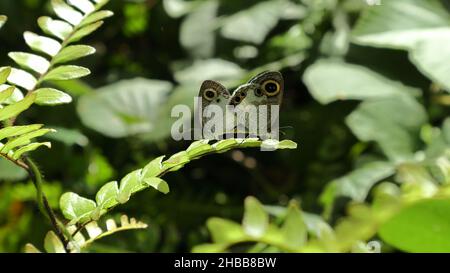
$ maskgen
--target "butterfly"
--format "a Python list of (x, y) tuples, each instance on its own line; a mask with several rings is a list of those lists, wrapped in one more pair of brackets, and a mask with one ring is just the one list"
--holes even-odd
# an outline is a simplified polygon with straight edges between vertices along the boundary
[[(236, 88), (232, 95), (228, 89), (218, 82), (211, 80), (207, 80), (203, 82), (200, 88), (199, 95), (201, 99), (201, 110), (198, 114), (203, 128), (206, 124), (214, 119), (218, 120), (220, 118), (219, 122), (223, 121), (222, 125), (224, 130), (219, 130), (213, 137), (217, 137), (223, 133), (227, 134), (239, 132), (249, 133), (250, 127), (259, 124), (256, 126), (265, 126), (270, 131), (275, 125), (272, 118), (278, 119), (278, 111), (270, 106), (280, 106), (282, 101), (284, 90), (284, 80), (282, 74), (276, 71), (267, 71), (259, 74), (251, 79), (246, 83)], [(207, 110), (213, 108), (211, 106), (221, 109), (223, 114), (219, 117), (210, 114)], [(266, 113), (265, 125), (254, 121), (260, 118), (262, 113)], [(256, 109), (256, 115), (252, 115), (249, 109)], [(230, 107), (234, 111), (227, 111)]]

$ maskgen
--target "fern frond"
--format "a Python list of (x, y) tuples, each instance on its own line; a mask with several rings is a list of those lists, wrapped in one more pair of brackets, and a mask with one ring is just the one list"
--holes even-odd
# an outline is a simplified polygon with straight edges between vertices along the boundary
[(200, 158), (209, 154), (222, 153), (232, 149), (254, 147), (263, 147), (269, 150), (284, 149), (294, 149), (298, 146), (295, 142), (288, 140), (279, 141), (273, 140), (260, 141), (262, 140), (251, 138), (253, 139), (228, 139), (217, 142), (211, 145), (208, 140), (202, 140), (194, 142), (186, 150), (173, 155), (166, 160), (163, 160), (165, 156), (161, 156), (153, 160), (143, 168), (134, 171), (125, 176), (120, 182), (120, 184), (115, 181), (107, 183), (97, 192), (95, 201), (82, 197), (75, 193), (69, 192), (62, 195), (60, 199), (60, 207), (64, 216), (70, 220), (69, 225), (78, 224), (85, 224), (92, 221), (96, 221), (109, 210), (118, 205), (128, 202), (132, 195), (149, 187), (151, 187), (165, 194), (169, 192), (169, 185), (161, 178), (165, 173), (176, 171), (180, 169), (186, 164), (193, 160)]
[[(138, 221), (134, 218), (130, 218), (126, 215), (122, 215), (120, 219), (120, 223), (118, 223), (113, 219), (106, 220), (105, 225), (106, 229), (102, 229), (97, 222), (92, 222), (85, 226), (84, 229), (86, 234), (85, 236), (81, 230), (74, 235), (73, 241), (69, 243), (70, 252), (80, 252), (94, 242), (102, 238), (124, 231), (129, 230), (144, 229), (149, 226), (145, 223)], [(64, 253), (66, 252), (62, 243), (54, 233), (53, 231), (49, 231), (46, 236), (44, 242), (44, 247), (47, 253)], [(31, 244), (26, 244), (24, 251), (27, 253), (40, 253), (41, 251)], [(77, 230), (76, 226), (69, 226), (68, 231), (73, 233)]]
[[(53, 11), (60, 19), (54, 19), (47, 16), (40, 17), (37, 22), (42, 31), (49, 37), (29, 32), (24, 32), (24, 39), (33, 52), (9, 52), (9, 57), (21, 68), (12, 68), (7, 80), (10, 84), (18, 86), (27, 93), (36, 93), (35, 103), (41, 105), (53, 105), (70, 103), (72, 99), (69, 95), (62, 91), (52, 88), (41, 87), (43, 84), (55, 81), (78, 79), (90, 75), (90, 70), (84, 67), (66, 64), (95, 53), (95, 48), (85, 45), (71, 45), (95, 31), (103, 24), (102, 20), (113, 15), (112, 11), (100, 10), (109, 0), (51, 0)], [(0, 28), (2, 24), (2, 17), (0, 17)]]

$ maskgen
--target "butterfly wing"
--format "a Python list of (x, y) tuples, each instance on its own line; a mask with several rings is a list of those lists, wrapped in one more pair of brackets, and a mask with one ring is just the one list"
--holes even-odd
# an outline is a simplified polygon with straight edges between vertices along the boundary
[[(281, 73), (276, 71), (268, 71), (259, 74), (251, 79), (248, 83), (239, 87), (233, 94), (230, 100), (230, 105), (239, 106), (243, 109), (248, 106), (253, 106), (268, 105), (267, 127), (270, 128), (272, 115), (276, 114), (271, 112), (271, 105), (276, 105), (280, 106), (282, 101), (284, 90), (284, 81)], [(248, 121), (248, 117), (243, 116), (242, 120), (238, 120), (238, 124), (247, 128)]]
[(206, 117), (203, 115), (208, 106), (212, 105), (216, 105), (220, 107), (225, 114), (226, 105), (228, 105), (230, 97), (229, 91), (221, 84), (215, 81), (207, 80), (202, 83), (199, 93), (199, 96), (201, 100), (201, 113), (198, 113), (201, 120), (202, 126), (212, 117)]

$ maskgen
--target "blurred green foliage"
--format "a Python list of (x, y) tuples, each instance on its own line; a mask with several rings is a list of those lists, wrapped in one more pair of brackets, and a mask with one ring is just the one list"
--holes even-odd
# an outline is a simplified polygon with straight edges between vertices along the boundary
[[(170, 139), (171, 107), (180, 103), (191, 105), (202, 81), (206, 79), (219, 80), (229, 88), (236, 87), (258, 72), (269, 69), (282, 71), (286, 82), (280, 123), (285, 138), (299, 142), (299, 149), (267, 153), (254, 150), (234, 150), (192, 162), (182, 169), (164, 176), (172, 191), (164, 196), (155, 191), (143, 191), (113, 211), (109, 216), (130, 215), (150, 225), (147, 229), (115, 234), (90, 244), (86, 250), (94, 252), (248, 251), (253, 252), (365, 252), (384, 251), (427, 252), (450, 251), (448, 200), (450, 196), (450, 85), (448, 76), (450, 71), (450, 3), (446, 0), (381, 0), (380, 6), (369, 6), (365, 0), (192, 0), (148, 0), (112, 1), (106, 6), (116, 14), (83, 42), (96, 48), (97, 54), (77, 62), (91, 69), (92, 75), (86, 79), (52, 83), (73, 97), (73, 104), (51, 107), (34, 106), (18, 118), (17, 124), (43, 123), (59, 132), (42, 137), (52, 141), (52, 150), (38, 150), (32, 154), (46, 176), (45, 191), (56, 210), (61, 193), (69, 191), (92, 198), (106, 182), (120, 179), (132, 171), (141, 168), (161, 154), (175, 154), (191, 144)], [(0, 169), (0, 252), (21, 251), (28, 241), (43, 250), (43, 239), (49, 227), (44, 217), (37, 213), (33, 187), (21, 170), (1, 159)], [(21, 33), (37, 30), (36, 18), (51, 14), (49, 0), (22, 1), (2, 0), (0, 4), (0, 13), (8, 16), (8, 21), (0, 30), (1, 65), (12, 65), (7, 53), (26, 49)]]

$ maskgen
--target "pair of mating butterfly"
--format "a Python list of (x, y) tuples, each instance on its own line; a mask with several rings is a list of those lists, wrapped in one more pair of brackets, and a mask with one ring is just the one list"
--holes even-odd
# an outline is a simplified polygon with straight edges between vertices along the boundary
[[(208, 109), (208, 106), (215, 105), (221, 108), (224, 114), (226, 111), (227, 106), (232, 106), (244, 109), (249, 106), (267, 106), (267, 127), (269, 130), (273, 126), (271, 118), (276, 114), (278, 118), (278, 113), (274, 113), (271, 106), (277, 105), (280, 106), (282, 100), (284, 89), (284, 81), (281, 73), (274, 71), (267, 71), (259, 74), (248, 81), (247, 83), (240, 86), (231, 94), (223, 85), (218, 82), (210, 80), (204, 81), (200, 89), (199, 96), (201, 99), (202, 110), (201, 115), (201, 120), (203, 127), (212, 117), (208, 114), (203, 113)], [(248, 119), (243, 122), (248, 125)]]

